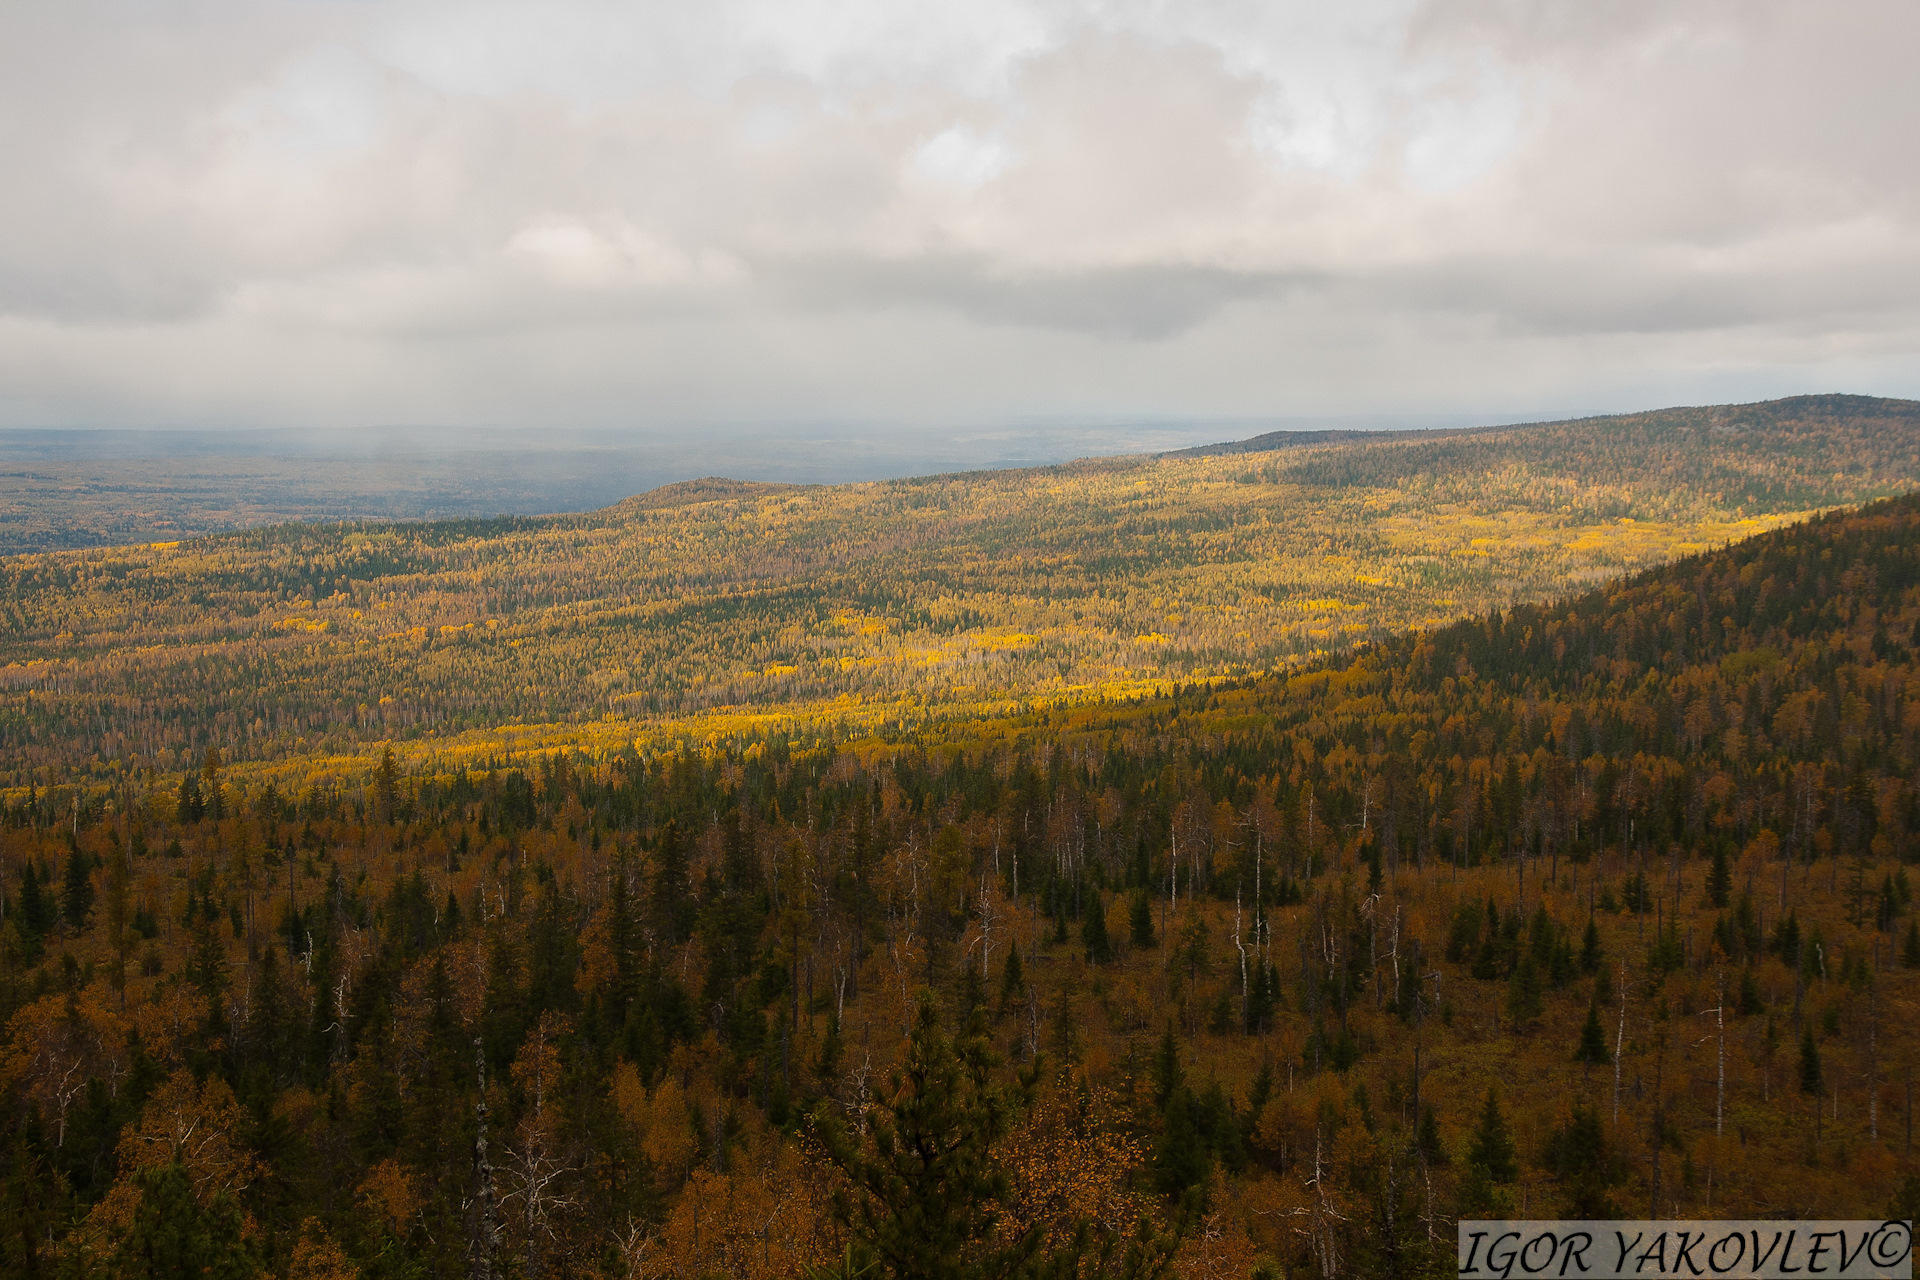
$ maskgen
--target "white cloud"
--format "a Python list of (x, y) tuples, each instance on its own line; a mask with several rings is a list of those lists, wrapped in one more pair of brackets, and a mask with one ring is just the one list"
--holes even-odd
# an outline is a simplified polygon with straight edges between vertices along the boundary
[(935, 135), (916, 151), (913, 158), (914, 167), (920, 172), (939, 181), (967, 187), (975, 187), (998, 175), (1006, 166), (1009, 159), (1005, 145), (997, 139), (981, 136), (964, 124), (955, 124)]
[(1920, 184), (1905, 155), (1920, 118), (1903, 65), (1920, 23), (1908, 4), (1702, 1), (1571, 7), (1553, 0), (1190, 0), (987, 0), (967, 6), (878, 0), (726, 0), (695, 6), (606, 0), (391, 0), (387, 3), (74, 1), (0, 13), (0, 422), (368, 420), (611, 421), (1103, 411), (1246, 412), (1604, 405), (1795, 379), (1920, 392), (1913, 298), (1920, 293)]

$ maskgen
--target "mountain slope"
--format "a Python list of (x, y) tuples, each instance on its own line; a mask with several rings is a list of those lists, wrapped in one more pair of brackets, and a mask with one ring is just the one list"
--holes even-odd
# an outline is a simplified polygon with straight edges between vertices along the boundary
[[(296, 1250), (386, 1272), (463, 1270), (479, 1252), (551, 1273), (794, 1276), (843, 1256), (849, 1240), (829, 1209), (837, 1183), (806, 1116), (871, 1119), (925, 991), (954, 1028), (975, 1011), (1012, 1106), (995, 1141), (1009, 1228), (1066, 1237), (1171, 1221), (1185, 1194), (1207, 1197), (1178, 1260), (1179, 1274), (1276, 1272), (1421, 1275), (1437, 1266), (1458, 1216), (1906, 1217), (1917, 1187), (1903, 1072), (1920, 1054), (1920, 925), (1910, 875), (1920, 839), (1920, 496), (1775, 531), (1570, 598), (1457, 622), (1288, 671), (1134, 702), (1074, 706), (844, 742), (768, 739), (678, 751), (553, 752), (456, 768), (411, 748), (341, 784), (274, 789), (206, 754), (185, 774), (124, 779), (98, 808), (63, 787), (1, 809), (0, 1172), (24, 1229), (0, 1235), (0, 1264), (97, 1272), (140, 1243), (141, 1168), (181, 1124), (200, 1132), (201, 1213), (230, 1185), (261, 1261), (280, 1274)], [(482, 1114), (499, 1154), (489, 1188), (474, 1157)], [(486, 1188), (503, 1204), (496, 1238), (468, 1210)]]
[(1812, 508), (1866, 500), (1920, 481), (1920, 421), (1908, 403), (1833, 398), (1660, 414), (1384, 444), (1339, 442), (1247, 456), (1096, 461), (1055, 468), (804, 489), (701, 480), (581, 516), (409, 525), (282, 526), (183, 543), (0, 560), (0, 737), (16, 762), (16, 787), (115, 761), (172, 769), (210, 741), (241, 761), (359, 753), (382, 741), (485, 735), (504, 725), (560, 725), (580, 743), (730, 733), (769, 723), (896, 725), (1150, 692), (1175, 681), (1239, 676), (1469, 613), (1545, 597), (1762, 530)]

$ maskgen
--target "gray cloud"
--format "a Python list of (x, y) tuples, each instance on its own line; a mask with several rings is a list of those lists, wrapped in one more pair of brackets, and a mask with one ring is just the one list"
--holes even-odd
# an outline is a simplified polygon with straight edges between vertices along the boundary
[(1206, 414), (1605, 408), (1809, 387), (1920, 393), (1920, 179), (1906, 158), (1920, 115), (1903, 63), (1920, 30), (1912, 5), (1727, 1), (1570, 6), (1545, 0), (1356, 0), (1348, 5), (997, 0), (962, 7), (865, 0), (735, 0), (699, 7), (589, 0), (350, 3), (73, 1), (0, 14), (0, 422), (655, 424), (708, 420), (951, 419), (1042, 413)]

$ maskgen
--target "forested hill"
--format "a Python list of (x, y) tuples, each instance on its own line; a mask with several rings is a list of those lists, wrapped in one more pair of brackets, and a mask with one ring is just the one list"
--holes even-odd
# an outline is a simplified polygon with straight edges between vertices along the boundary
[(1597, 476), (1611, 470), (1622, 478), (1654, 472), (1681, 480), (1675, 497), (1685, 501), (1705, 496), (1750, 510), (1830, 506), (1831, 486), (1838, 478), (1883, 468), (1882, 475), (1904, 474), (1920, 460), (1920, 402), (1853, 395), (1818, 395), (1739, 405), (1689, 407), (1562, 421), (1447, 430), (1377, 432), (1285, 431), (1167, 454), (1175, 458), (1266, 453), (1337, 442), (1344, 447), (1272, 460), (1273, 477), (1303, 483), (1382, 485), (1422, 477), (1467, 477), (1519, 469), (1536, 476)]
[[(443, 767), (395, 753), (353, 785), (262, 789), (205, 752), (189, 774), (131, 781), (102, 809), (36, 796), (5, 809), (0, 981), (4, 1269), (115, 1273), (166, 1247), (231, 1276), (462, 1274), (797, 1276), (816, 1266), (905, 1275), (926, 1240), (968, 1240), (994, 1258), (1079, 1251), (1078, 1276), (1118, 1275), (1169, 1250), (1178, 1275), (1440, 1275), (1457, 1216), (1910, 1217), (1919, 1198), (1907, 1081), (1920, 1048), (1920, 935), (1910, 865), (1920, 854), (1920, 501), (1902, 497), (1688, 558), (1562, 603), (1524, 606), (1383, 642), (1282, 675), (838, 741), (780, 736), (666, 751), (551, 752)], [(952, 1152), (903, 1176), (902, 1153)]]
[(591, 515), (425, 524), (287, 525), (179, 543), (0, 559), (0, 786), (47, 788), (183, 770), (207, 747), (284, 787), (328, 768), (340, 779), (366, 769), (388, 741), (406, 758), (479, 759), (514, 741), (589, 749), (795, 731), (857, 733), (1161, 693), (1176, 683), (1240, 678), (1459, 617), (1549, 598), (1835, 507), (1899, 493), (1920, 482), (1920, 405), (1833, 396), (1396, 441), (1339, 441), (1223, 457), (1110, 459), (1060, 467), (839, 486), (771, 486), (712, 479), (675, 485)]

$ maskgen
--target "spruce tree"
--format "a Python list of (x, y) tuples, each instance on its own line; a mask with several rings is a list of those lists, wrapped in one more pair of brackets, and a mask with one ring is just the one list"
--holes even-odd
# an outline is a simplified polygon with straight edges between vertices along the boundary
[[(992, 1148), (1006, 1132), (1020, 1098), (1034, 1083), (1024, 1076), (1013, 1092), (994, 1081), (995, 1062), (977, 1016), (950, 1040), (941, 1029), (933, 1000), (922, 996), (905, 1059), (872, 1114), (868, 1137), (852, 1134), (830, 1108), (818, 1114), (828, 1156), (844, 1175), (849, 1187), (834, 1197), (834, 1213), (851, 1238), (843, 1263), (823, 1274), (921, 1280), (986, 1280), (1003, 1277), (1080, 1274), (1081, 1258), (1088, 1252), (1088, 1231), (1084, 1224), (1064, 1243), (1049, 1249), (1046, 1222), (1003, 1232), (1001, 1207), (1012, 1198), (1008, 1175)], [(1130, 1274), (1160, 1274), (1178, 1241), (1177, 1232), (1142, 1238), (1131, 1245), (1123, 1267)]]
[(1164, 1032), (1154, 1057), (1151, 1070), (1156, 1108), (1164, 1111), (1173, 1097), (1183, 1087), (1184, 1079), (1178, 1044), (1173, 1028), (1170, 1023)]
[(1480, 1119), (1473, 1133), (1467, 1155), (1468, 1166), (1483, 1170), (1488, 1180), (1495, 1184), (1510, 1184), (1518, 1178), (1517, 1152), (1494, 1090), (1489, 1088)]
[(1730, 901), (1732, 882), (1731, 871), (1725, 847), (1715, 847), (1707, 882), (1708, 897), (1712, 906), (1717, 909), (1724, 909)]
[(1165, 1110), (1163, 1129), (1155, 1145), (1152, 1160), (1152, 1173), (1155, 1187), (1161, 1194), (1176, 1198), (1203, 1184), (1211, 1170), (1210, 1153), (1194, 1114), (1197, 1107), (1190, 1093), (1182, 1087), (1172, 1095)]
[(1142, 889), (1135, 892), (1132, 897), (1130, 909), (1130, 941), (1135, 948), (1152, 949), (1157, 943), (1153, 919), (1152, 902), (1146, 890)]
[(1026, 986), (1019, 950), (1017, 946), (1010, 948), (1003, 969), (996, 1018), (1004, 1018), (1026, 1000)]
[(76, 934), (84, 930), (94, 899), (94, 891), (91, 880), (93, 858), (75, 846), (70, 849), (65, 866), (62, 911), (67, 927)]
[(1087, 895), (1087, 904), (1082, 929), (1082, 940), (1088, 960), (1093, 963), (1106, 963), (1114, 957), (1106, 927), (1104, 903), (1104, 895), (1099, 889), (1091, 889)]
[(1901, 960), (1902, 966), (1911, 969), (1920, 968), (1920, 915), (1910, 920), (1903, 946)]
[(963, 969), (959, 1005), (961, 1016), (963, 1020), (986, 1008), (986, 995), (984, 981), (977, 963), (970, 955)]
[(1619, 1174), (1619, 1160), (1610, 1148), (1597, 1109), (1574, 1104), (1568, 1122), (1549, 1137), (1544, 1154), (1545, 1163), (1561, 1183), (1564, 1215), (1577, 1219), (1615, 1219), (1619, 1211), (1608, 1193)]
[(1421, 1154), (1428, 1163), (1438, 1166), (1444, 1166), (1450, 1161), (1438, 1129), (1436, 1115), (1431, 1105), (1422, 1107), (1416, 1134), (1416, 1145)]
[(1821, 1059), (1813, 1034), (1812, 1028), (1808, 1027), (1803, 1032), (1800, 1050), (1799, 1087), (1803, 1093), (1816, 1096), (1823, 1092), (1823, 1075)]
[(143, 1171), (135, 1180), (141, 1195), (131, 1223), (107, 1261), (104, 1274), (117, 1280), (171, 1280), (175, 1277), (195, 1277), (204, 1280), (243, 1280), (260, 1274), (260, 1266), (242, 1239), (242, 1217), (232, 1200), (223, 1193), (204, 1209), (195, 1197), (187, 1170), (178, 1161)]
[(1597, 1004), (1590, 1003), (1589, 1009), (1574, 1056), (1574, 1061), (1589, 1065), (1607, 1065), (1612, 1059), (1606, 1040), (1605, 1032), (1599, 1017)]
[(41, 953), (43, 939), (53, 925), (54, 911), (48, 895), (42, 890), (41, 879), (34, 860), (29, 857), (22, 871), (22, 881), (17, 919), (28, 963), (36, 960)]
[(1508, 1016), (1517, 1028), (1523, 1028), (1539, 1017), (1542, 1007), (1540, 975), (1532, 956), (1528, 954), (1521, 957), (1510, 976), (1507, 1003)]

